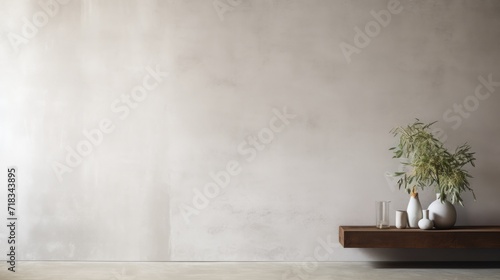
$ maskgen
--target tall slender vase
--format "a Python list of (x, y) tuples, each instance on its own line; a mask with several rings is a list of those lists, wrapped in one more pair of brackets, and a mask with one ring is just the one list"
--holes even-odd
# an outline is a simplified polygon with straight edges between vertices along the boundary
[(408, 222), (408, 226), (411, 228), (418, 228), (418, 224), (419, 220), (423, 217), (422, 211), (422, 207), (417, 192), (411, 191), (411, 195), (407, 209)]

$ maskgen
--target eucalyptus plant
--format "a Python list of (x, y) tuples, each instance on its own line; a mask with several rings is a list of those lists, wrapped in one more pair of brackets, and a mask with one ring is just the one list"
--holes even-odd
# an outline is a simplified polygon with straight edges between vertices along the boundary
[(416, 119), (415, 122), (405, 127), (398, 127), (391, 130), (394, 137), (399, 137), (399, 143), (394, 147), (390, 148), (394, 155), (393, 158), (400, 159), (401, 163), (409, 168), (407, 172), (395, 172), (392, 176), (399, 177), (398, 184), (400, 190), (403, 186), (408, 193), (415, 193), (420, 189), (433, 186), (439, 195), (442, 202), (447, 199), (454, 204), (457, 202), (463, 206), (463, 202), (461, 197), (461, 193), (467, 191), (471, 191), (476, 200), (475, 194), (470, 186), (468, 178), (472, 178), (464, 167), (469, 164), (475, 166), (474, 161), (476, 160), (470, 146), (466, 143), (456, 148), (454, 152), (450, 153), (441, 141), (434, 136), (431, 130), (431, 126), (436, 122), (425, 124)]

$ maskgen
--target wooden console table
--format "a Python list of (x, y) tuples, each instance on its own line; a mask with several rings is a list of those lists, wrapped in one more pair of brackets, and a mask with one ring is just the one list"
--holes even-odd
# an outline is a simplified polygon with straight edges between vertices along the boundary
[(379, 229), (374, 226), (339, 226), (339, 242), (345, 248), (500, 248), (500, 226), (480, 226), (456, 227), (446, 230), (398, 229), (394, 227), (387, 229)]

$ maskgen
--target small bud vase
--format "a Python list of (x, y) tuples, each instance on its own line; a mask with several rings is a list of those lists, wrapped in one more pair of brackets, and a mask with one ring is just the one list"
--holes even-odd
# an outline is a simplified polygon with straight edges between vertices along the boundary
[(424, 230), (428, 230), (432, 229), (434, 225), (432, 221), (429, 218), (429, 210), (422, 210), (423, 217), (418, 223), (419, 228)]

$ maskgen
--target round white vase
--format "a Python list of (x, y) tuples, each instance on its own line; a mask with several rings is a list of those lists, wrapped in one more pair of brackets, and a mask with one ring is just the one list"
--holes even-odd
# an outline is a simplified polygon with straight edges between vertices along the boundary
[(418, 197), (418, 193), (416, 193), (412, 192), (411, 195), (409, 203), (407, 209), (408, 223), (408, 227), (413, 228), (418, 228), (418, 223), (420, 219), (422, 219), (423, 214), (422, 213), (422, 209), (420, 201)]
[(454, 226), (456, 220), (456, 216), (457, 216), (455, 207), (448, 201), (440, 202), (440, 196), (439, 192), (436, 196), (436, 200), (430, 204), (428, 208), (429, 212), (429, 217), (434, 223), (435, 229), (448, 229)]
[(419, 228), (424, 230), (428, 230), (432, 229), (434, 225), (433, 226), (433, 221), (429, 219), (429, 210), (422, 210), (423, 216), (423, 217), (418, 223)]

